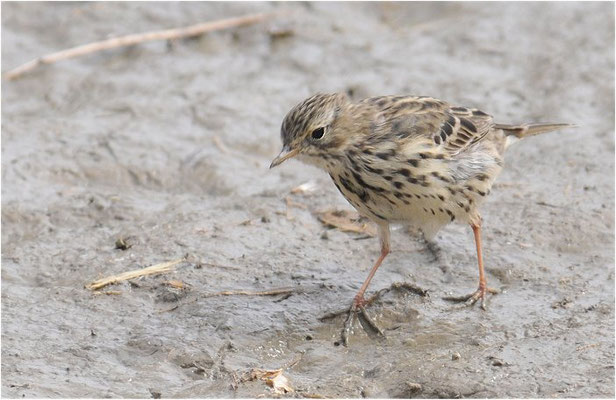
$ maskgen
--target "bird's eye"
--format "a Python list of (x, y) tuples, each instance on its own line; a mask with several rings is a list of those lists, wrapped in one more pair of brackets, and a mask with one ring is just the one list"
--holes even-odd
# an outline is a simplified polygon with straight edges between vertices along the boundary
[(311, 135), (313, 139), (321, 139), (323, 136), (325, 131), (325, 127), (321, 127), (314, 130)]

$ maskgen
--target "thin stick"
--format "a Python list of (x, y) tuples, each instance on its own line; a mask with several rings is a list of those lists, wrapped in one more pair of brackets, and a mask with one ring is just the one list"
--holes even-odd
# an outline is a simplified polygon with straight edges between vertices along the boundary
[(96, 291), (95, 294), (100, 295), (120, 295), (123, 293), (120, 291)]
[(82, 45), (46, 55), (32, 60), (21, 65), (9, 71), (4, 74), (5, 79), (12, 80), (33, 69), (41, 65), (54, 63), (60, 61), (104, 50), (121, 47), (124, 47), (155, 40), (169, 40), (197, 36), (202, 34), (208, 32), (246, 25), (254, 24), (272, 16), (275, 13), (259, 13), (249, 15), (196, 24), (187, 27), (156, 31), (128, 35)]
[(246, 291), (242, 290), (230, 291), (223, 291), (209, 294), (205, 294), (200, 297), (205, 298), (219, 296), (244, 295), (249, 296), (273, 296), (283, 294), (288, 294), (292, 293), (296, 290), (292, 288), (281, 288), (279, 289), (274, 289), (262, 291)]
[(283, 294), (290, 294), (295, 292), (295, 289), (291, 288), (280, 288), (278, 289), (273, 289), (262, 291), (250, 291), (238, 290), (224, 291), (207, 294), (204, 294), (199, 297), (193, 298), (192, 300), (183, 302), (172, 307), (168, 309), (160, 310), (159, 309), (158, 313), (168, 312), (177, 309), (180, 305), (192, 303), (198, 301), (199, 298), (206, 298), (220, 296), (244, 295), (249, 296), (273, 296)]
[(164, 273), (174, 271), (174, 266), (186, 260), (184, 258), (179, 259), (154, 265), (146, 268), (130, 271), (116, 275), (111, 276), (91, 282), (85, 286), (88, 289), (93, 290), (97, 290), (108, 285), (131, 279), (144, 276)]

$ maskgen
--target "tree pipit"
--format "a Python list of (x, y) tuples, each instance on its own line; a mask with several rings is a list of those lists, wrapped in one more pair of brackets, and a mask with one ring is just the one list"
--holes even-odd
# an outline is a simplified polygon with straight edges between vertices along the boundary
[(281, 129), (283, 149), (271, 164), (272, 168), (293, 157), (327, 171), (339, 191), (361, 214), (377, 224), (382, 252), (353, 300), (343, 331), (343, 341), (346, 346), (353, 320), (358, 312), (363, 314), (371, 325), (375, 325), (364, 310), (370, 301), (363, 296), (372, 278), (390, 250), (390, 223), (407, 223), (419, 228), (430, 241), (443, 226), (455, 221), (469, 224), (474, 232), (479, 270), (478, 289), (468, 295), (447, 299), (473, 304), (481, 299), (481, 307), (485, 309), (486, 293), (497, 292), (487, 286), (483, 265), (480, 234), (481, 220), (478, 208), (489, 193), (495, 179), (502, 169), (504, 152), (510, 144), (522, 138), (571, 126), (570, 124), (546, 123), (511, 125), (494, 123), (491, 116), (477, 109), (453, 106), (443, 101), (423, 96), (385, 96), (368, 98), (353, 104), (345, 94), (317, 94), (296, 105), (284, 118)]

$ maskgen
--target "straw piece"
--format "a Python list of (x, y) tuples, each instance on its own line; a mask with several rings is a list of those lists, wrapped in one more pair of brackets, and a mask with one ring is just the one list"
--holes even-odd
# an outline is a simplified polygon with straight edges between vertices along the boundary
[(137, 270), (130, 271), (100, 279), (87, 284), (85, 287), (91, 290), (97, 290), (108, 285), (144, 276), (165, 273), (173, 271), (175, 266), (185, 260), (185, 258), (157, 264), (152, 266)]

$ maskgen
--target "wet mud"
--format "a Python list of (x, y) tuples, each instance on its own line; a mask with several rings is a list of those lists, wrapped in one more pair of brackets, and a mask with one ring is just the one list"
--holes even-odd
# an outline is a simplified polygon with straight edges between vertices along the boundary
[[(4, 397), (278, 397), (262, 379), (250, 379), (250, 371), (283, 369), (296, 397), (614, 397), (614, 12), (612, 3), (273, 3), (137, 3), (2, 3), (2, 71), (41, 55), (112, 36), (179, 26), (262, 11), (289, 10), (285, 14), (263, 23), (168, 43), (158, 42), (102, 52), (40, 68), (17, 80), (2, 82), (2, 392)], [(349, 347), (336, 345), (344, 317), (320, 321), (322, 315), (348, 306), (378, 254), (378, 240), (325, 227), (316, 215), (325, 209), (351, 209), (323, 172), (295, 161), (268, 171), (269, 162), (280, 150), (279, 126), (287, 110), (303, 98), (317, 91), (345, 91), (355, 98), (385, 94), (428, 95), (491, 112), (499, 122), (551, 121), (576, 123), (578, 128), (530, 138), (509, 148), (505, 169), (483, 209), (485, 258), (488, 282), (504, 292), (489, 299), (488, 311), (449, 304), (441, 297), (472, 292), (478, 275), (471, 229), (451, 224), (436, 236), (440, 254), (435, 258), (418, 236), (401, 227), (392, 232), (392, 251), (370, 285), (369, 293), (403, 280), (429, 291), (426, 297), (407, 291), (390, 291), (367, 310), (385, 330), (385, 338), (374, 337), (356, 325)], [(83, 287), (92, 280), (187, 256), (174, 272), (118, 283), (94, 293)], [(281, 295), (209, 295), (227, 291), (256, 292), (287, 288)], [(310, 181), (313, 191), (291, 194), (291, 189)]]

